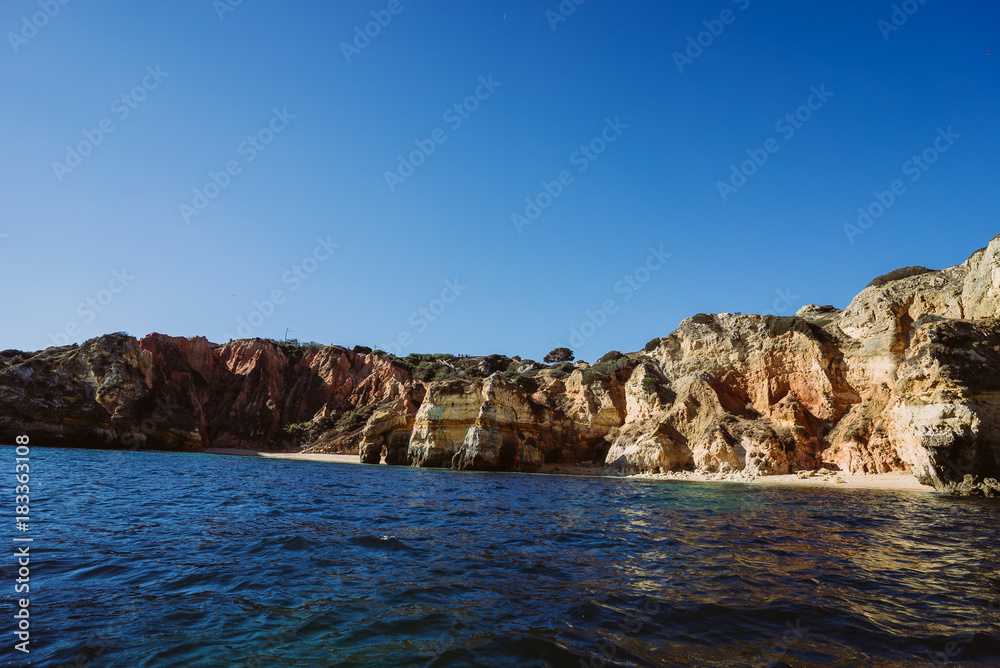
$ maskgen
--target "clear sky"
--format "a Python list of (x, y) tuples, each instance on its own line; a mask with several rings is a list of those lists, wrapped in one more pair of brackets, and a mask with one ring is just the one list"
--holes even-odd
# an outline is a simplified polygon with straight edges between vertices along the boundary
[[(939, 0), (892, 2), (635, 1), (501, 0), (174, 1), (6, 0), (1, 6), (0, 271), (4, 285), (0, 348), (34, 349), (123, 330), (139, 337), (153, 331), (223, 342), (230, 336), (294, 337), (326, 343), (376, 345), (397, 352), (501, 353), (538, 359), (556, 345), (568, 345), (589, 362), (611, 349), (634, 351), (697, 312), (791, 313), (808, 302), (844, 306), (872, 277), (904, 265), (956, 265), (1000, 231), (998, 216), (1000, 9), (995, 3)], [(858, 206), (878, 215), (857, 225)]]

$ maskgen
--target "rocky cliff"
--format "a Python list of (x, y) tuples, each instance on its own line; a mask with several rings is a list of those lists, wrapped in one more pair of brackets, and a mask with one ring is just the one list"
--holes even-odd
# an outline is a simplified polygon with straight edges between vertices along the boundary
[(0, 352), (0, 441), (10, 441), (15, 434), (27, 433), (37, 445), (185, 450), (238, 447), (261, 449), (290, 449), (303, 442), (324, 443), (333, 448), (346, 438), (349, 449), (352, 435), (358, 437), (372, 409), (381, 405), (412, 414), (423, 399), (424, 385), (412, 382), (406, 370), (379, 356), (354, 352), (338, 347), (284, 345), (265, 340), (239, 340), (217, 347), (203, 338), (185, 339), (154, 334), (138, 340), (123, 333), (93, 339), (81, 345), (52, 348), (32, 354), (9, 350)]
[(788, 317), (702, 313), (684, 321), (675, 332), (632, 354), (609, 353), (592, 365), (581, 362), (550, 365), (496, 355), (472, 358), (420, 354), (402, 358), (371, 350), (244, 339), (217, 346), (201, 338), (105, 336), (82, 344), (31, 353), (0, 351), (0, 443), (27, 432), (38, 445), (196, 450), (211, 447), (357, 452), (363, 462), (465, 469), (535, 471), (545, 462), (591, 462), (625, 474), (687, 470), (752, 477), (825, 467), (862, 474), (910, 469), (921, 481), (954, 493), (1000, 495), (1000, 323), (1000, 237), (959, 265), (939, 272), (913, 266), (877, 278), (844, 309), (811, 305)]

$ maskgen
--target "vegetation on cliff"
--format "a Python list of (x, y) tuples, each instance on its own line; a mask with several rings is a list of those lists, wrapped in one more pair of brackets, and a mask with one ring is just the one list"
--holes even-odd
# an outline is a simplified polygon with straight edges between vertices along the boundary
[(883, 275), (881, 275), (872, 280), (866, 287), (880, 287), (892, 282), (932, 272), (935, 270), (920, 266), (907, 266), (895, 270)]
[(325, 346), (312, 342), (247, 339), (222, 343), (153, 334), (138, 340), (124, 333), (32, 353), (10, 350), (0, 351), (0, 442), (28, 432), (39, 445), (189, 450), (229, 447), (361, 452), (364, 461), (378, 461), (384, 449), (388, 463), (534, 471), (541, 463), (598, 460), (619, 471), (703, 470), (736, 472), (748, 477), (804, 468), (824, 467), (868, 473), (910, 469), (921, 480), (960, 493), (991, 493), (1000, 487), (987, 481), (1000, 473), (1000, 432), (992, 428), (1000, 411), (996, 390), (1000, 387), (1000, 290), (993, 279), (1000, 271), (999, 237), (965, 263), (942, 271), (909, 266), (876, 278), (845, 310), (808, 304), (789, 317), (697, 313), (669, 336), (652, 338), (639, 353), (610, 351), (591, 365), (574, 359), (571, 349), (550, 350), (545, 364), (502, 355), (412, 354), (402, 357), (364, 347)]

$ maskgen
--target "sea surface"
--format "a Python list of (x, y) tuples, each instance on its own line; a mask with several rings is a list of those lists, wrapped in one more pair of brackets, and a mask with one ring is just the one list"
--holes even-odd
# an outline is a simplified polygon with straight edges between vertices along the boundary
[[(920, 493), (786, 488), (624, 479), (463, 472), (192, 454), (30, 449), (31, 520), (28, 532), (15, 532), (10, 489), (7, 538), (30, 536), (31, 666), (147, 667), (450, 666), (1000, 666), (1000, 502)], [(14, 549), (9, 547), (2, 563), (2, 610), (13, 611)], [(13, 621), (1, 624), (4, 665), (29, 665), (14, 649)], [(14, 448), (2, 447), (3, 471), (13, 471)]]

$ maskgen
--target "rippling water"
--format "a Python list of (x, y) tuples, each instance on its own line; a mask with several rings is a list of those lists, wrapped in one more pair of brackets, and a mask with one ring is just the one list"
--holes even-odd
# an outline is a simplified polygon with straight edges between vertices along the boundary
[[(995, 500), (955, 499), (917, 493), (748, 487), (734, 485), (443, 471), (190, 454), (127, 453), (32, 448), (32, 666), (56, 666), (81, 661), (92, 668), (174, 666), (822, 666), (1000, 665), (1000, 505)], [(3, 653), (8, 665), (20, 665), (7, 628)], [(13, 557), (4, 558), (8, 582)], [(0, 451), (12, 463), (12, 447)]]

